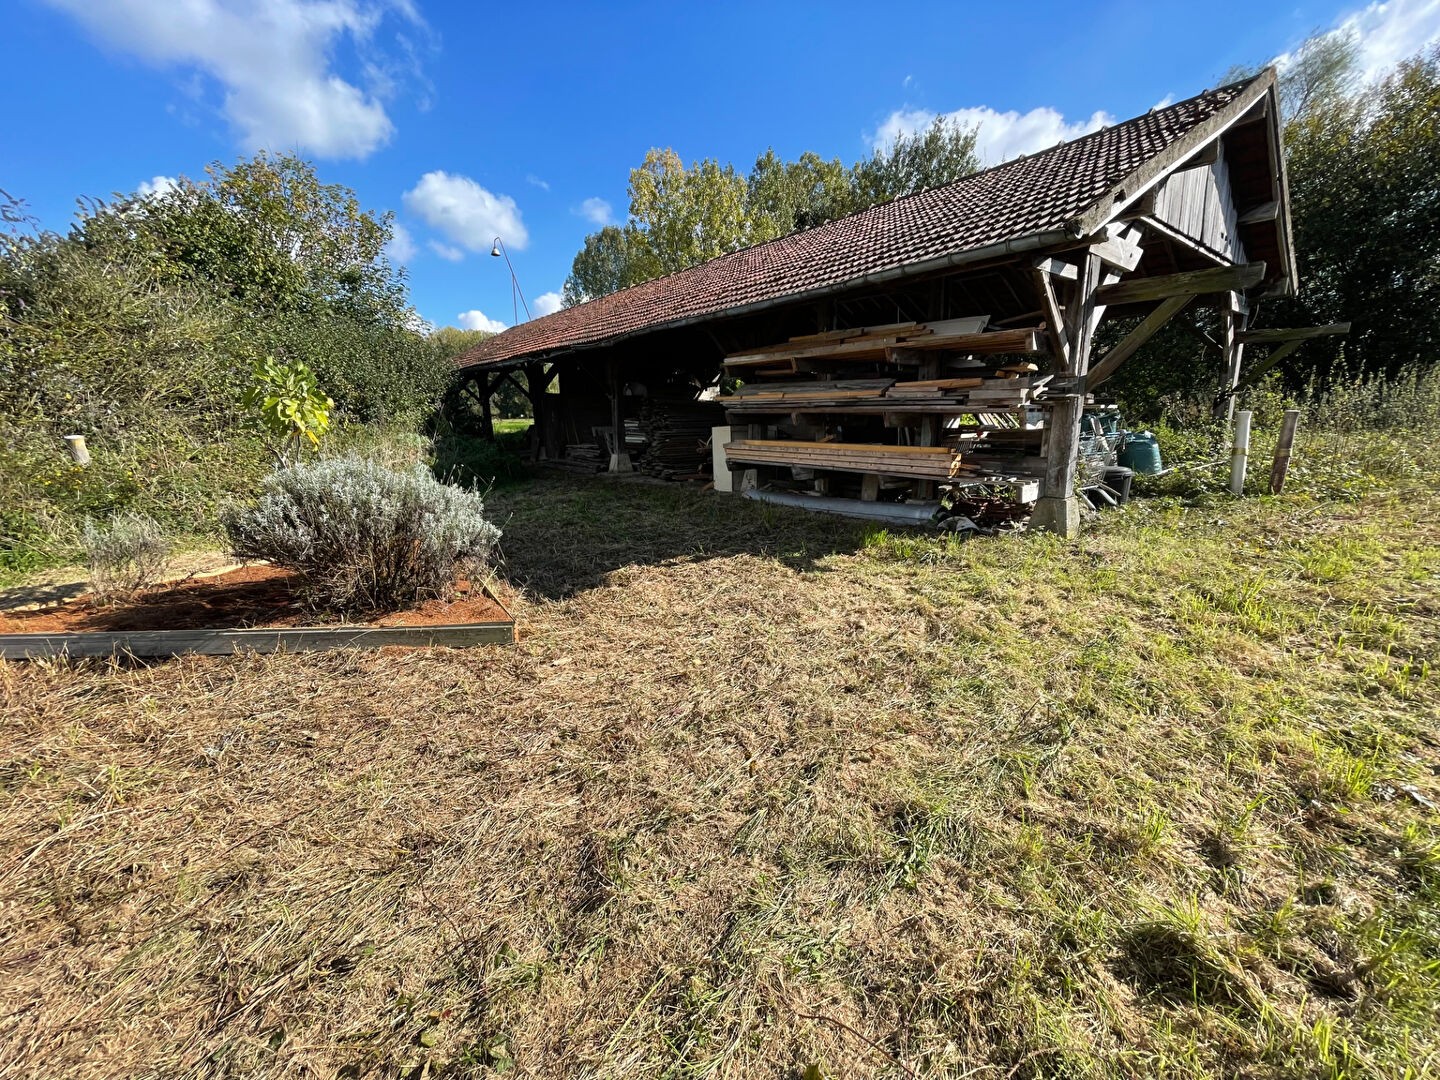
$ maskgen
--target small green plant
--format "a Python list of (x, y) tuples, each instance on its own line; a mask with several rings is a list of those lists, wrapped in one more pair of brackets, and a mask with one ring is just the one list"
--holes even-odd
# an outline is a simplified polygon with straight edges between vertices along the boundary
[(256, 412), (266, 432), (281, 443), (279, 448), (271, 447), (283, 464), (292, 459), (302, 445), (318, 449), (321, 439), (328, 431), (334, 402), (319, 390), (314, 374), (301, 362), (282, 363), (270, 355), (255, 364), (252, 383), (243, 396), (243, 404)]
[(158, 523), (147, 515), (127, 511), (116, 515), (107, 526), (98, 524), (92, 519), (87, 519), (82, 529), (81, 537), (89, 572), (90, 587), (95, 596), (103, 602), (118, 602), (127, 599), (143, 588), (158, 582), (166, 567), (171, 547)]
[(474, 574), (489, 555), (501, 532), (484, 517), (484, 503), (478, 494), (436, 481), (422, 465), (401, 471), (364, 459), (350, 457), (299, 463), (276, 470), (264, 482), (258, 503), (230, 510), (223, 521), (234, 551), (239, 557), (263, 559), (298, 573), (303, 597), (315, 607), (344, 613), (385, 611), (451, 595), (459, 577)]

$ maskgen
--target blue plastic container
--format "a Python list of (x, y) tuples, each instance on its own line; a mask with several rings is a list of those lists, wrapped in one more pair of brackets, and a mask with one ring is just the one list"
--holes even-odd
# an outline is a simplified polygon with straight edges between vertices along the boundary
[(1136, 474), (1153, 475), (1162, 471), (1162, 461), (1157, 437), (1151, 432), (1127, 432), (1118, 455), (1117, 464), (1133, 470)]

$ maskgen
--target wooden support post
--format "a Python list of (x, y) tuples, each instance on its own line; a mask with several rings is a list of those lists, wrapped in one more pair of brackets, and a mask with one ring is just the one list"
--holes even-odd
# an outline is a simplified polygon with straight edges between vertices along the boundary
[(531, 403), (533, 443), (536, 460), (544, 460), (548, 457), (546, 444), (547, 422), (545, 415), (544, 402), (545, 387), (549, 380), (545, 377), (543, 364), (533, 362), (524, 366), (525, 380), (528, 387), (527, 395)]
[(481, 374), (479, 381), (479, 385), (481, 393), (482, 429), (485, 438), (492, 442), (496, 439), (495, 433), (493, 411), (491, 398), (493, 390), (489, 375)]
[(1298, 410), (1286, 410), (1284, 416), (1274, 458), (1270, 479), (1270, 491), (1272, 495), (1278, 495), (1282, 492), (1292, 454), (1294, 440), (1300, 414)]
[[(924, 447), (939, 446), (940, 416), (928, 413), (920, 418), (918, 445)], [(941, 360), (936, 356), (930, 356), (921, 361), (919, 369), (919, 379), (928, 380), (939, 378)], [(936, 494), (936, 484), (934, 480), (922, 479), (915, 482), (914, 490), (916, 498), (923, 500), (933, 499)]]
[(608, 471), (613, 474), (633, 472), (633, 466), (626, 448), (625, 432), (623, 416), (623, 399), (624, 385), (620, 362), (613, 359), (610, 363), (611, 409), (613, 449), (610, 459)]
[(861, 501), (873, 502), (878, 500), (880, 480), (879, 474), (863, 474), (861, 481)]
[[(1046, 424), (1049, 431), (1042, 489), (1031, 520), (1032, 527), (1053, 532), (1066, 537), (1075, 536), (1079, 531), (1080, 507), (1074, 489), (1084, 397), (1082, 391), (1061, 396), (1050, 409)], [(1099, 255), (1088, 253), (1085, 258), (1066, 311), (1067, 357), (1062, 365), (1057, 358), (1057, 374), (1084, 377), (1087, 373), (1093, 333), (1105, 309), (1097, 303), (1096, 293), (1102, 284), (1103, 264)], [(1112, 280), (1115, 274), (1104, 275)]]
[(1239, 293), (1231, 292), (1229, 298), (1230, 302), (1221, 313), (1222, 323), (1222, 347), (1224, 351), (1225, 365), (1220, 394), (1217, 398), (1214, 414), (1217, 419), (1222, 419), (1228, 424), (1233, 420), (1236, 403), (1236, 390), (1239, 385), (1244, 343), (1239, 337), (1245, 318), (1242, 309), (1244, 302)]

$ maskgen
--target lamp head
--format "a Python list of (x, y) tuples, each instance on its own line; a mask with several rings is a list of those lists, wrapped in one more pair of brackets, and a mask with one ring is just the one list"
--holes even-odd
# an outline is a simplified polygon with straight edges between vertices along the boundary
[(491, 257), (501, 257), (500, 242), (498, 236), (492, 246)]

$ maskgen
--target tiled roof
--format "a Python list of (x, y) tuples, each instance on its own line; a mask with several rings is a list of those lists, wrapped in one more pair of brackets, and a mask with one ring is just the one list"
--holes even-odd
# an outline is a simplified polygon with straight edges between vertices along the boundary
[(1050, 149), (991, 168), (940, 187), (919, 192), (807, 230), (710, 260), (697, 266), (512, 327), (456, 359), (457, 367), (484, 365), (606, 341), (633, 333), (754, 304), (841, 286), (876, 273), (934, 260), (1033, 234), (1062, 230), (1126, 177), (1228, 105), (1251, 84), (1247, 82), (1216, 89)]

